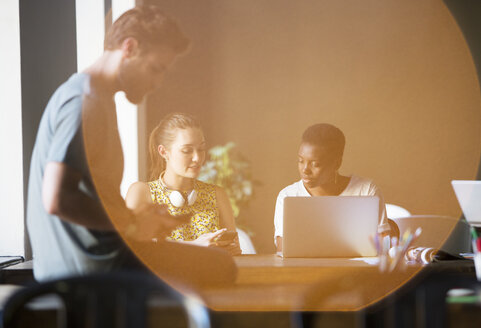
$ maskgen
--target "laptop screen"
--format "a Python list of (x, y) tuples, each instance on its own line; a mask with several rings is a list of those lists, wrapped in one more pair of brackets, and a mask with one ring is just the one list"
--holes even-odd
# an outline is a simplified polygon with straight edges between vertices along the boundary
[(377, 230), (379, 211), (379, 199), (375, 196), (319, 196), (315, 197), (286, 197), (284, 203), (284, 222), (283, 257), (350, 257), (373, 256), (377, 254), (369, 238), (374, 236)]
[(481, 181), (477, 180), (454, 180), (450, 183), (452, 183), (453, 188), (460, 206), (467, 221), (472, 225), (477, 226), (481, 226)]

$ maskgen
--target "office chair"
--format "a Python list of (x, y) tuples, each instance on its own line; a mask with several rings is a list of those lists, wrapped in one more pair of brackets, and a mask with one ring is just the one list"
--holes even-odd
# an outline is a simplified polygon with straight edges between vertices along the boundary
[(398, 205), (386, 203), (385, 205), (386, 207), (386, 216), (391, 219), (393, 219), (410, 216), (411, 214), (408, 210)]
[(453, 254), (465, 253), (471, 251), (471, 237), (469, 225), (465, 220), (447, 216), (429, 215), (414, 215), (406, 217), (393, 219), (399, 227), (401, 235), (409, 228), (412, 233), (419, 227), (423, 228), (419, 238), (414, 242), (412, 246), (429, 247), (440, 249), (448, 253)]
[[(176, 291), (155, 276), (136, 272), (116, 272), (112, 273), (100, 274), (67, 278), (39, 284), (24, 288), (12, 295), (5, 304), (3, 316), (4, 328), (21, 327), (26, 312), (22, 310), (28, 307), (27, 303), (36, 298), (48, 295), (54, 295), (59, 298), (63, 306), (55, 308), (61, 316), (57, 316), (57, 327), (78, 328), (76, 327), (103, 328), (107, 327), (138, 328), (147, 327), (149, 313), (152, 308), (159, 307), (167, 307), (170, 314), (172, 309), (183, 309), (188, 327), (201, 328), (210, 327), (210, 321), (207, 310), (192, 296), (185, 296)], [(148, 302), (152, 305), (149, 310)], [(177, 321), (174, 326), (179, 326)], [(178, 320), (178, 316), (173, 319)], [(148, 326), (156, 326), (152, 324)]]
[(240, 247), (242, 251), (242, 254), (256, 254), (256, 251), (254, 246), (249, 236), (244, 230), (237, 228), (236, 228), (238, 235)]

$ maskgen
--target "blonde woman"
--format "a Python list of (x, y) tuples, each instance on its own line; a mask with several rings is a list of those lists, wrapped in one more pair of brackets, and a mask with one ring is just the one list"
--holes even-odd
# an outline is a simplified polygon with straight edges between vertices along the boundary
[(200, 124), (193, 116), (182, 113), (174, 113), (166, 116), (153, 131), (150, 136), (149, 145), (151, 160), (151, 182), (137, 182), (131, 185), (127, 193), (126, 200), (127, 207), (135, 210), (146, 204), (152, 203), (165, 204), (171, 215), (192, 214), (190, 223), (182, 225), (175, 229), (167, 239), (199, 246), (220, 247), (228, 251), (233, 255), (241, 254), (232, 210), (228, 197), (224, 190), (218, 186), (202, 182), (197, 179), (206, 156), (206, 142)]

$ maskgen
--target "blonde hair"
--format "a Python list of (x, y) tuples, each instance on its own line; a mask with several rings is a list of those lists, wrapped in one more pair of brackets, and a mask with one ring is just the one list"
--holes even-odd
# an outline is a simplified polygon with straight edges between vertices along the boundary
[(176, 138), (176, 130), (178, 129), (197, 128), (202, 130), (200, 125), (194, 116), (184, 113), (172, 113), (164, 117), (151, 133), (149, 140), (149, 149), (151, 161), (150, 176), (150, 180), (156, 180), (165, 169), (166, 164), (164, 158), (161, 157), (158, 151), (158, 146), (161, 145), (168, 149)]

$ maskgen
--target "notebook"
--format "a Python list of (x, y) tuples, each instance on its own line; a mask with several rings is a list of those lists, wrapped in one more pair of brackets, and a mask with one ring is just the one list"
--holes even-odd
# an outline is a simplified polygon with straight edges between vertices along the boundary
[(481, 181), (477, 180), (452, 180), (452, 185), (458, 201), (461, 208), (466, 219), (468, 223), (474, 226), (481, 226)]
[(379, 198), (372, 196), (322, 196), (318, 197), (286, 197), (284, 201), (283, 248), (282, 257), (353, 257), (376, 256), (376, 251), (370, 240), (370, 236), (373, 237), (377, 231), (379, 212)]

